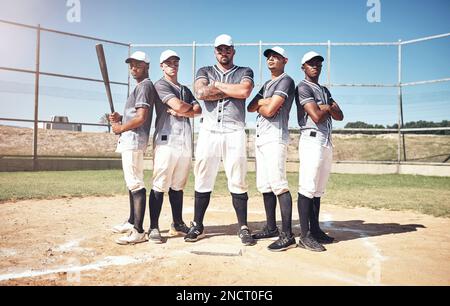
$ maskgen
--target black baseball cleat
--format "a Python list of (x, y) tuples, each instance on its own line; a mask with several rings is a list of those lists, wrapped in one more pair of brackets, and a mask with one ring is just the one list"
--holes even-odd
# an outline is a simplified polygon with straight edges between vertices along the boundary
[(181, 223), (172, 223), (170, 227), (169, 234), (169, 236), (173, 237), (176, 236), (184, 236), (187, 234), (188, 234), (190, 228), (183, 222)]
[(254, 239), (266, 239), (270, 238), (279, 237), (280, 235), (278, 228), (279, 227), (275, 227), (275, 229), (271, 230), (269, 229), (267, 225), (260, 231), (256, 232), (252, 235), (253, 240)]
[(249, 229), (246, 225), (243, 225), (238, 233), (239, 238), (240, 238), (242, 243), (247, 246), (252, 246), (256, 244), (256, 241), (252, 236)]
[(300, 237), (299, 240), (298, 246), (305, 249), (316, 252), (321, 252), (326, 251), (326, 248), (322, 245), (316, 240), (314, 238), (311, 234), (311, 233), (307, 232), (309, 233), (304, 237)]
[(276, 252), (283, 251), (287, 250), (291, 248), (295, 248), (297, 246), (295, 238), (293, 234), (292, 233), (288, 234), (284, 232), (281, 232), (279, 239), (268, 246), (268, 250)]
[(322, 244), (330, 244), (334, 242), (335, 238), (327, 235), (325, 232), (321, 231), (315, 233), (311, 233), (312, 237), (314, 237), (315, 240)]
[(205, 237), (204, 228), (205, 227), (201, 224), (197, 224), (196, 222), (191, 222), (190, 224), (191, 226), (189, 230), (189, 231), (184, 238), (185, 242), (196, 242), (196, 241)]

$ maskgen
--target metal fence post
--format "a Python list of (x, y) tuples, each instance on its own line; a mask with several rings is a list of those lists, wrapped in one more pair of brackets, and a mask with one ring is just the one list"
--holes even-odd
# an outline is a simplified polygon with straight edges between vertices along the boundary
[(35, 63), (36, 67), (35, 78), (35, 88), (34, 111), (34, 119), (33, 142), (33, 171), (38, 171), (38, 128), (39, 112), (38, 114), (39, 108), (39, 88), (40, 66), (40, 33), (41, 35), (40, 23), (37, 28), (36, 45), (36, 54)]
[(259, 83), (261, 87), (263, 83), (262, 76), (262, 42), (260, 39), (259, 44)]
[[(195, 91), (195, 86), (196, 66), (196, 43), (197, 42), (193, 41), (192, 46), (192, 81), (192, 90), (194, 94), (194, 96), (196, 96)], [(196, 117), (192, 118), (192, 156), (194, 156), (195, 138), (195, 118)]]
[[(130, 71), (128, 65), (127, 66), (127, 73), (128, 77), (127, 86), (128, 87), (127, 92), (127, 97), (129, 97), (130, 93)], [(128, 46), (128, 59), (131, 55), (131, 42)]]
[(406, 151), (404, 135), (401, 130), (403, 127), (404, 121), (403, 116), (403, 112), (402, 89), (402, 48), (401, 39), (398, 42), (398, 113), (398, 137), (399, 135), (398, 144), (398, 162), (400, 165), (401, 159), (401, 152), (403, 147), (403, 160), (406, 161)]
[(330, 71), (331, 67), (331, 42), (332, 41), (328, 40), (327, 53), (327, 86), (330, 87), (331, 81), (331, 75)]

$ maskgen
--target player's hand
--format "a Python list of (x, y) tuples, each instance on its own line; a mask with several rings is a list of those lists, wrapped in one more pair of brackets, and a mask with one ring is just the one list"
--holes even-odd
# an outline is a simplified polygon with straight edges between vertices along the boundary
[(115, 123), (120, 122), (121, 117), (119, 113), (115, 112), (109, 115), (109, 120), (111, 123)]
[(330, 111), (330, 105), (326, 104), (322, 104), (324, 105), (319, 105), (320, 110), (328, 112)]
[(169, 114), (175, 117), (182, 117), (181, 115), (176, 112), (172, 109), (169, 108), (167, 111)]
[(122, 126), (121, 124), (115, 123), (116, 124), (112, 124), (112, 128), (113, 132), (117, 135), (121, 134), (123, 131)]

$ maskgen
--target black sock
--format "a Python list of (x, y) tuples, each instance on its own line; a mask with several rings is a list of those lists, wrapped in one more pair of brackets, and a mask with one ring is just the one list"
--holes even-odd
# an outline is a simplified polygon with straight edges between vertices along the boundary
[(300, 223), (301, 231), (301, 237), (305, 237), (309, 231), (309, 226), (310, 210), (313, 205), (313, 200), (304, 196), (303, 195), (299, 193), (298, 196), (298, 207)]
[(292, 231), (292, 198), (290, 193), (289, 191), (277, 196), (280, 204), (281, 215), (282, 219), (282, 232), (287, 233), (285, 234), (291, 235)]
[(247, 213), (248, 193), (238, 194), (231, 193), (233, 206), (235, 210), (237, 216), (239, 228), (241, 228), (243, 225), (247, 225)]
[(320, 202), (321, 198), (319, 197), (314, 197), (313, 200), (313, 204), (311, 209), (310, 210), (310, 228), (312, 233), (317, 233), (321, 231), (319, 223)]
[(202, 193), (195, 191), (195, 195), (194, 214), (194, 222), (199, 225), (204, 223), (203, 222), (205, 214), (210, 202), (211, 192)]
[(150, 229), (160, 228), (159, 227), (159, 219), (162, 207), (164, 197), (164, 193), (155, 191), (152, 189), (150, 193), (149, 199), (150, 221)]
[(271, 193), (263, 193), (264, 204), (265, 212), (266, 212), (267, 226), (270, 231), (275, 230), (276, 226), (276, 210), (277, 198), (273, 192), (269, 192)]
[(146, 204), (146, 189), (144, 188), (134, 192), (132, 192), (132, 194), (134, 205), (134, 228), (140, 233), (144, 233), (143, 224), (145, 214)]
[(183, 222), (182, 214), (183, 204), (183, 190), (177, 191), (175, 191), (171, 189), (169, 189), (169, 199), (171, 207), (173, 222), (177, 224), (182, 224)]
[(132, 193), (129, 189), (129, 198), (130, 212), (129, 218), (127, 223), (134, 224), (134, 202)]

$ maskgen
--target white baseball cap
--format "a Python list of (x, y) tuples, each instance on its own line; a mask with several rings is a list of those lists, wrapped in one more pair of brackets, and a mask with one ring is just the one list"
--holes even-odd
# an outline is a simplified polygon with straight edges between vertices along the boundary
[(284, 49), (278, 46), (276, 46), (265, 50), (263, 54), (264, 54), (265, 57), (268, 57), (269, 53), (272, 51), (284, 57), (284, 58), (288, 58), (287, 53)]
[(324, 59), (321, 55), (316, 52), (312, 51), (308, 52), (303, 56), (301, 63), (302, 65), (314, 58), (318, 57), (322, 60), (320, 61), (324, 61)]
[(150, 63), (149, 59), (146, 54), (145, 52), (139, 51), (135, 51), (130, 57), (126, 59), (125, 63), (131, 63), (129, 62), (133, 59), (135, 60), (144, 62), (148, 64)]
[(222, 34), (222, 35), (217, 36), (215, 40), (214, 47), (217, 47), (221, 45), (231, 46), (235, 45), (233, 43), (232, 37), (226, 34)]
[(168, 50), (163, 51), (160, 56), (160, 64), (161, 64), (165, 61), (171, 57), (177, 57), (179, 60), (180, 58), (176, 52), (172, 50), (168, 49)]

